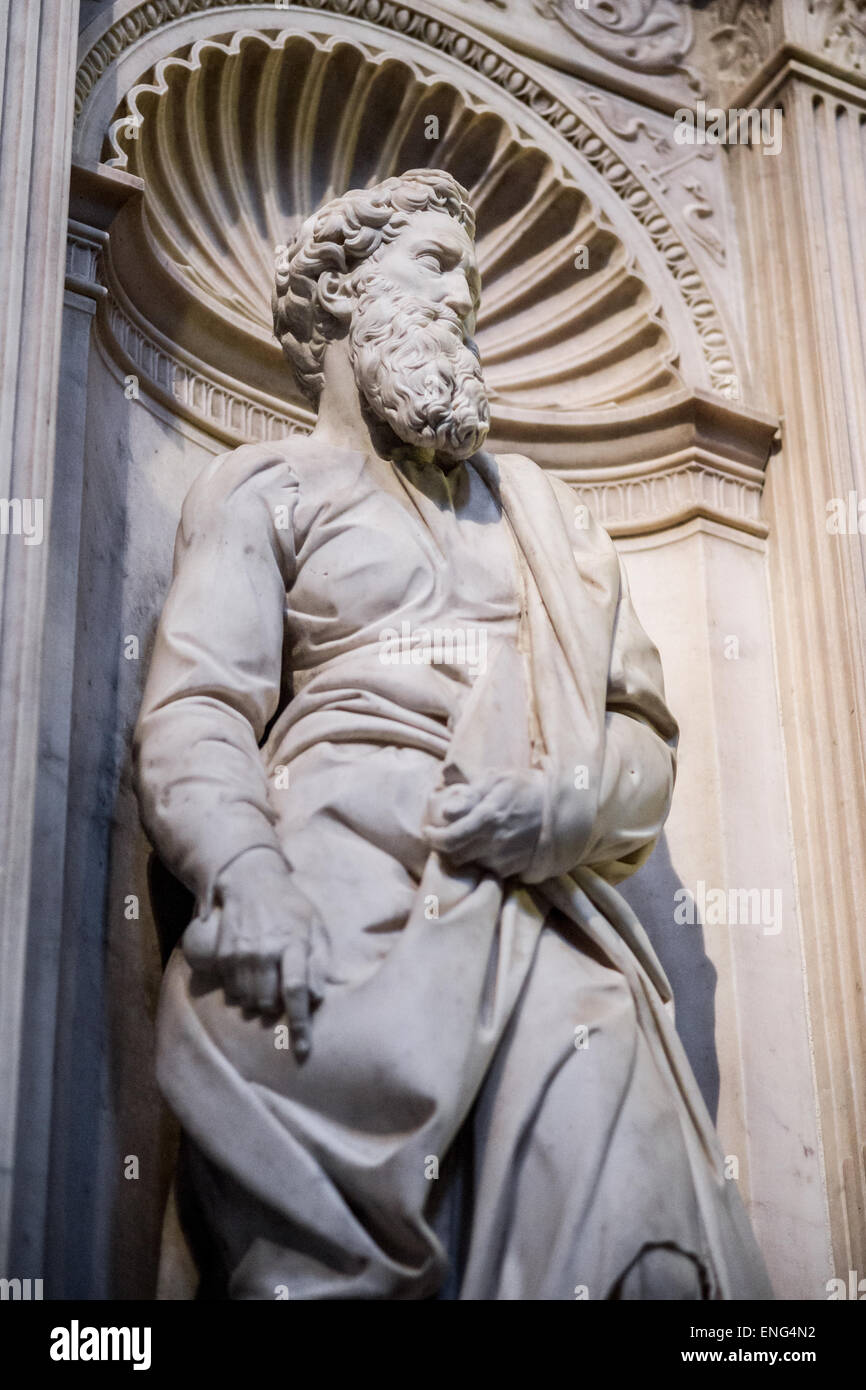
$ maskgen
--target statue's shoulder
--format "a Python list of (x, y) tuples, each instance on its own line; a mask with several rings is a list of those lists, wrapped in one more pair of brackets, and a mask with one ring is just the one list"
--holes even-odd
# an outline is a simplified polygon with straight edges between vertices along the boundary
[(246, 496), (251, 496), (275, 486), (284, 488), (297, 485), (297, 471), (293, 461), (297, 453), (293, 440), (276, 440), (245, 444), (215, 456), (203, 467), (194, 480), (184, 505), (185, 511), (231, 502), (236, 503)]
[(552, 491), (560, 499), (569, 499), (573, 496), (570, 487), (555, 475), (552, 471), (541, 466), (528, 456), (516, 453), (490, 454), (483, 453), (475, 457), (484, 460), (486, 468), (491, 469), (513, 486)]
[(537, 517), (540, 524), (542, 511), (548, 511), (543, 503), (549, 503), (561, 519), (573, 548), (613, 557), (616, 553), (613, 542), (607, 531), (601, 526), (577, 489), (548, 469), (540, 466), (527, 456), (518, 454), (485, 455), (487, 471), (494, 474), (499, 483), (522, 499), (527, 511)]

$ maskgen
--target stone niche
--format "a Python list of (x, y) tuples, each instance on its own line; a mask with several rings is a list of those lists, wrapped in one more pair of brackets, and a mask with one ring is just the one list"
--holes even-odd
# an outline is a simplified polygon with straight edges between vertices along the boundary
[[(57, 661), (69, 665), (70, 753), (64, 791), (62, 933), (46, 1257), (56, 1296), (153, 1297), (161, 1222), (176, 1137), (152, 1081), (152, 1021), (161, 967), (148, 893), (148, 853), (130, 786), (129, 746), (154, 629), (166, 590), (181, 502), (195, 475), (215, 452), (312, 427), (269, 330), (272, 251), (327, 196), (415, 166), (446, 167), (471, 190), (485, 298), (477, 335), (493, 407), (492, 448), (524, 452), (568, 481), (610, 531), (624, 554), (639, 615), (661, 651), (670, 703), (683, 727), (677, 792), (663, 842), (629, 888), (675, 986), (678, 1024), (781, 1297), (822, 1297), (831, 1268), (814, 1082), (767, 568), (769, 528), (761, 495), (779, 424), (750, 344), (748, 290), (730, 175), (720, 151), (676, 149), (670, 112), (696, 89), (682, 48), (638, 63), (581, 15), (558, 5), (313, 0), (296, 5), (188, 0), (88, 4), (78, 54), (58, 457), (53, 512), (66, 535), (65, 568), (52, 581), (63, 600)], [(678, 889), (779, 889), (782, 929), (675, 920)]]

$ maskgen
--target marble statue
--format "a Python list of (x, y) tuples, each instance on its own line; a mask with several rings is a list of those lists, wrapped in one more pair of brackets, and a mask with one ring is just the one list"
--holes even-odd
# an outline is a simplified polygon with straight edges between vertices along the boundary
[(162, 861), (195, 896), (196, 911), (166, 969), (157, 1024), (159, 1086), (182, 1125), (186, 1227), (207, 1296), (247, 1299), (707, 1299), (772, 1297), (762, 1260), (670, 1017), (670, 989), (644, 929), (615, 888), (649, 856), (670, 807), (678, 727), (665, 704), (659, 658), (637, 621), (615, 547), (566, 486), (524, 457), (486, 453), (489, 410), (473, 333), (481, 290), (466, 191), (446, 172), (416, 170), (328, 201), (277, 252), (273, 324), (287, 359), (319, 414), (312, 435), (236, 448), (205, 467), (183, 504), (172, 583), (159, 626), (134, 746), (142, 821)]

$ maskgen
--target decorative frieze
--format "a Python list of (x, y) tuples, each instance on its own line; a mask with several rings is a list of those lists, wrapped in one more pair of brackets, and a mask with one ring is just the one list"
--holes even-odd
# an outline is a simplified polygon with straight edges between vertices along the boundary
[(701, 164), (718, 158), (717, 148), (708, 145), (691, 146), (684, 150), (637, 112), (639, 108), (629, 107), (607, 94), (583, 84), (584, 98), (598, 113), (612, 135), (640, 150), (637, 167), (641, 175), (659, 194), (672, 196), (689, 228), (693, 240), (705, 249), (721, 267), (726, 263), (726, 246), (716, 227), (716, 214), (704, 185), (698, 176)]
[(866, 10), (861, 0), (808, 0), (809, 14), (815, 16), (820, 25), (820, 42), (822, 55), (834, 62), (858, 72), (866, 70)]
[(597, 519), (614, 537), (643, 535), (680, 525), (697, 517), (719, 522), (758, 537), (765, 538), (769, 530), (761, 514), (761, 500), (764, 478), (759, 470), (730, 470), (693, 456), (680, 463), (677, 459), (653, 463), (643, 475), (593, 482), (584, 474), (570, 477), (578, 496), (585, 501)]
[(98, 321), (98, 329), (111, 356), (134, 373), (141, 388), (231, 447), (250, 442), (278, 439), (290, 434), (309, 432), (313, 424), (312, 414), (286, 404), (263, 398), (255, 399), (253, 392), (221, 382), (201, 364), (182, 359), (155, 330), (141, 327), (112, 294), (105, 299)]
[(774, 0), (714, 0), (707, 13), (711, 27), (708, 35), (709, 47), (715, 66), (715, 75), (725, 83), (743, 83), (768, 58), (772, 44), (771, 10)]
[(592, 51), (631, 71), (660, 75), (681, 75), (695, 91), (701, 90), (697, 72), (684, 62), (693, 45), (694, 31), (691, 8), (677, 0), (608, 0), (603, 4), (578, 5), (572, 0), (535, 0), (536, 10), (547, 18), (554, 18)]

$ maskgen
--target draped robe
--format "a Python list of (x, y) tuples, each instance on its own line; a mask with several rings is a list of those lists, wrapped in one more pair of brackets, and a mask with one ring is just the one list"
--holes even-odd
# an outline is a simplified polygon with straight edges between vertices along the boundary
[[(174, 580), (162, 615), (135, 740), (136, 780), (143, 821), (162, 858), (195, 895), (199, 924), (218, 922), (217, 875), (248, 848), (280, 850), (322, 919), (313, 950), (326, 987), (312, 1024), (312, 1055), (298, 1066), (272, 1023), (227, 1002), (217, 977), (193, 971), (178, 948), (167, 966), (157, 1024), (158, 1080), (186, 1135), (185, 1173), (195, 1200), (210, 1286), (233, 1298), (388, 1298), (537, 1299), (636, 1297), (771, 1297), (761, 1258), (669, 1014), (670, 989), (644, 929), (614, 887), (649, 855), (669, 810), (678, 729), (665, 704), (659, 658), (636, 619), (615, 547), (564, 486), (523, 457), (479, 454), (447, 476), (433, 466), (292, 441), (241, 448), (209, 464), (188, 494), (177, 538)], [(545, 815), (525, 874), (505, 881), (480, 868), (455, 869), (429, 848), (422, 832), (433, 788), (491, 771), (534, 772), (543, 778)], [(484, 662), (387, 658), (385, 632), (483, 631)]]

